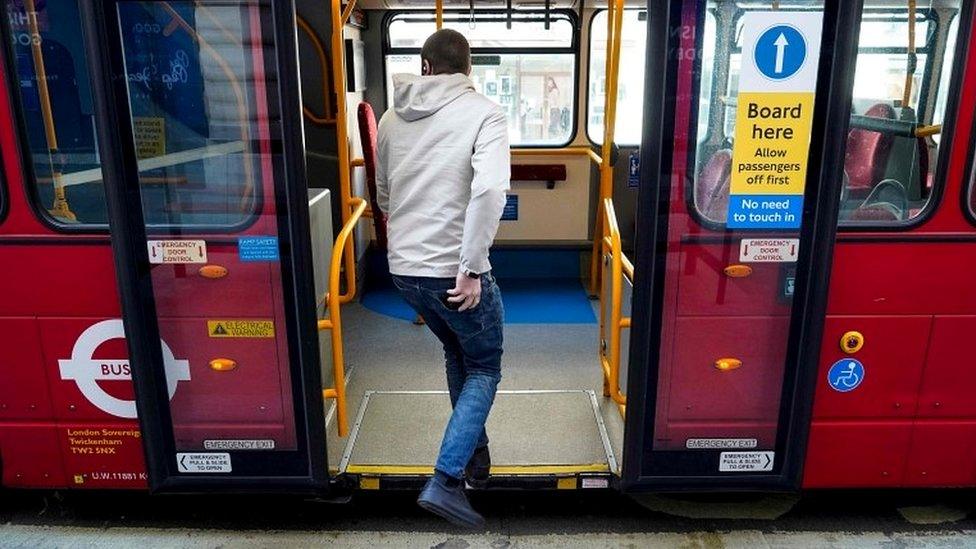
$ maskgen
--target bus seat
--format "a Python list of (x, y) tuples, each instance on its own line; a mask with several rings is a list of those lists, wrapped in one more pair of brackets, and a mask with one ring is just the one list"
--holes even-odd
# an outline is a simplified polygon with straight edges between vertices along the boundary
[(728, 149), (721, 149), (714, 152), (703, 168), (695, 184), (694, 200), (697, 210), (709, 220), (717, 222), (723, 222), (727, 215), (729, 199), (732, 156), (732, 151)]
[[(855, 128), (849, 132), (846, 151), (845, 168), (849, 178), (850, 191), (866, 193), (873, 187), (874, 183), (883, 179), (893, 141), (893, 136), (873, 131)], [(878, 103), (869, 108), (863, 115), (870, 117), (896, 119), (896, 113), (893, 107), (884, 103)]]
[[(917, 137), (893, 136), (891, 148), (883, 175), (880, 179), (893, 179), (904, 183), (907, 197), (911, 200), (920, 200), (928, 195), (927, 179), (929, 168), (929, 158), (928, 139)], [(913, 124), (918, 122), (916, 111), (910, 107), (896, 108), (899, 120)]]
[(898, 221), (904, 219), (909, 210), (909, 203), (906, 189), (901, 183), (893, 179), (886, 179), (877, 184), (866, 199), (851, 214), (850, 219), (857, 221)]
[(379, 206), (377, 198), (376, 179), (377, 137), (377, 123), (372, 107), (368, 102), (364, 101), (359, 104), (357, 113), (366, 177), (366, 181), (375, 232), (378, 245), (380, 249), (386, 249), (387, 243), (386, 221)]

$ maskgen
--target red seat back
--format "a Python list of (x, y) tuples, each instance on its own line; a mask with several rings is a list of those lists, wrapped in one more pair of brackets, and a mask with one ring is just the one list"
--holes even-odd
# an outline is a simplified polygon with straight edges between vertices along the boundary
[(363, 101), (359, 104), (357, 113), (366, 175), (366, 182), (372, 214), (377, 243), (381, 249), (385, 249), (387, 245), (386, 230), (386, 221), (377, 201), (376, 178), (377, 138), (377, 125), (373, 109), (368, 102)]
[[(874, 184), (882, 180), (884, 176), (890, 151), (893, 143), (893, 135), (856, 128), (849, 131), (846, 152), (845, 167), (849, 180), (849, 189), (854, 190), (870, 190)], [(879, 103), (868, 109), (863, 115), (870, 117), (893, 119), (897, 118), (894, 108), (887, 104)]]

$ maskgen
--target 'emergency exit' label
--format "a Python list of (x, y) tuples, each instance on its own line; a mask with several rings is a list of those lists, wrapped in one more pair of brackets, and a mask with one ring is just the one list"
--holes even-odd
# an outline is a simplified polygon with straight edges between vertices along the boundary
[(767, 472), (773, 470), (775, 452), (771, 451), (756, 451), (754, 452), (723, 452), (720, 454), (719, 469), (720, 472)]
[(182, 473), (227, 473), (232, 472), (230, 453), (176, 453), (178, 467), (178, 471)]

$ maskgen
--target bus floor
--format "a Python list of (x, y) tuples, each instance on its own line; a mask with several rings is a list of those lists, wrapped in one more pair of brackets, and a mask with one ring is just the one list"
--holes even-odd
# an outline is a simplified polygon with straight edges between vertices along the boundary
[[(531, 479), (546, 486), (545, 478), (564, 488), (588, 475), (606, 477), (619, 472), (617, 465), (623, 437), (623, 422), (614, 404), (602, 395), (602, 377), (597, 358), (598, 328), (597, 324), (506, 324), (501, 384), (487, 424), (493, 464), (491, 485), (521, 486), (519, 479)], [(431, 473), (450, 410), (441, 345), (426, 327), (372, 311), (355, 302), (343, 307), (343, 328), (347, 378), (347, 406), (350, 430), (348, 437), (338, 438), (332, 402), (327, 403), (329, 464), (333, 472), (380, 477), (421, 478)]]

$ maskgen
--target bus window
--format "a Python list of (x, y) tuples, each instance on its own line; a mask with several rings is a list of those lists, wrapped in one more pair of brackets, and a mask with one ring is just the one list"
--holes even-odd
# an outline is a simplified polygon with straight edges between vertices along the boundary
[(6, 3), (8, 33), (13, 46), (14, 96), (18, 101), (24, 139), (22, 145), (33, 179), (30, 184), (38, 209), (60, 223), (107, 224), (107, 214), (96, 145), (91, 92), (80, 24), (77, 0), (48, 0), (41, 2), (34, 0), (11, 0)]
[[(540, 13), (518, 13), (513, 15), (512, 28), (508, 30), (505, 15), (479, 12), (473, 23), (466, 14), (445, 14), (444, 27), (463, 32), (471, 44), (473, 65), (471, 77), (478, 91), (505, 108), (509, 124), (510, 143), (514, 146), (562, 146), (568, 144), (575, 134), (576, 70), (577, 63), (575, 21), (569, 12), (552, 12), (549, 30), (545, 30), (544, 15)], [(420, 50), (426, 38), (437, 29), (430, 13), (400, 13), (391, 18), (387, 27), (386, 76), (387, 102), (390, 107), (393, 101), (392, 75), (398, 73), (420, 74)]]
[[(919, 10), (914, 21), (910, 21), (906, 9), (865, 11), (862, 21), (852, 100), (852, 117), (847, 143), (839, 220), (842, 225), (886, 226), (904, 224), (921, 215), (933, 194), (939, 148), (939, 144), (925, 128), (941, 123), (945, 106), (937, 116), (930, 107), (930, 96), (948, 88), (948, 77), (954, 68), (954, 51), (947, 48), (946, 44), (954, 44), (958, 28), (947, 19), (940, 23), (928, 9)], [(950, 2), (941, 13), (954, 15), (962, 3)], [(937, 53), (932, 44), (942, 44), (944, 62), (933, 64)], [(914, 26), (914, 70), (910, 72), (912, 64), (910, 26)]]
[[(255, 118), (253, 91), (247, 87), (250, 61), (237, 44), (227, 42), (227, 25), (193, 27), (197, 17), (207, 18), (212, 8), (196, 8), (185, 2), (153, 3), (127, 2), (119, 6), (130, 88), (130, 100), (146, 220), (152, 226), (235, 226), (249, 219), (257, 203), (254, 160), (244, 152), (254, 138), (249, 123)], [(88, 67), (83, 48), (77, 0), (9, 0), (7, 6), (9, 31), (14, 45), (14, 63), (20, 107), (38, 209), (61, 225), (107, 225), (107, 217), (95, 131)]]
[[(614, 141), (622, 145), (637, 145), (641, 142), (646, 34), (646, 10), (624, 10), (621, 40), (620, 71), (618, 82), (617, 107), (618, 116), (616, 121)], [(597, 12), (591, 20), (590, 29), (587, 131), (589, 139), (596, 144), (602, 144), (604, 136), (603, 116), (605, 97), (606, 49), (607, 41), (607, 12), (603, 10)]]

